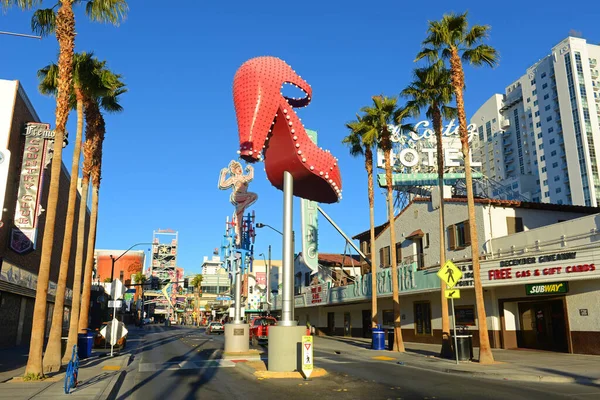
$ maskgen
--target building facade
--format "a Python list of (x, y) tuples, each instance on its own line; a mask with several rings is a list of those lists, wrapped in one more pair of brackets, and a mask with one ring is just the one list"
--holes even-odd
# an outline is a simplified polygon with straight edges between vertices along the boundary
[(96, 272), (95, 280), (98, 282), (110, 281), (112, 275), (114, 279), (119, 279), (123, 284), (127, 286), (134, 282), (133, 275), (144, 270), (145, 260), (146, 256), (144, 250), (129, 250), (126, 254), (115, 261), (113, 272), (112, 258), (117, 258), (126, 251), (124, 250), (115, 250), (95, 249)]
[[(600, 58), (600, 46), (587, 43), (584, 38), (568, 37), (551, 49), (551, 53), (528, 68), (524, 75), (506, 87), (505, 95), (494, 94), (473, 116), (470, 122), (478, 125), (477, 143), (473, 144), (474, 158), (483, 161), (485, 175), (501, 183), (503, 187), (527, 197), (534, 202), (598, 206), (600, 197), (600, 180), (597, 161), (600, 156), (600, 85), (597, 62)], [(486, 195), (499, 198), (503, 189), (494, 188)]]
[[(53, 133), (47, 124), (42, 124), (24, 89), (18, 81), (0, 80), (0, 198), (1, 206), (0, 239), (0, 320), (3, 324), (0, 334), (0, 348), (26, 344), (30, 339), (37, 282), (45, 224), (45, 213), (50, 179), (51, 159), (48, 151), (52, 142), (48, 139)], [(65, 234), (65, 218), (67, 210), (70, 175), (63, 163), (61, 171), (59, 195), (47, 301), (46, 335), (49, 334), (61, 259), (63, 238)], [(68, 330), (77, 242), (72, 241), (67, 282), (67, 288), (63, 324), (64, 333)], [(77, 227), (80, 194), (76, 197), (74, 231)], [(86, 226), (84, 252), (87, 247), (87, 232), (89, 228), (89, 209), (86, 209)], [(28, 127), (36, 128), (28, 131)]]
[[(566, 262), (571, 246), (576, 249), (582, 243), (572, 241), (592, 232), (592, 227), (581, 223), (586, 218), (597, 223), (599, 208), (579, 206), (561, 206), (539, 203), (476, 199), (476, 216), (481, 256), (481, 274), (490, 341), (494, 348), (541, 348), (549, 350), (594, 354), (599, 353), (592, 341), (600, 332), (600, 327), (594, 317), (569, 325), (570, 321), (579, 320), (579, 310), (585, 302), (598, 301), (598, 279), (587, 258), (571, 258), (563, 267), (561, 277), (556, 272), (557, 264)], [(439, 265), (439, 241), (438, 212), (428, 198), (416, 198), (394, 220), (398, 241), (393, 251), (397, 252), (402, 335), (405, 341), (441, 344), (441, 303), (440, 280), (437, 276)], [(328, 283), (307, 286), (295, 299), (295, 314), (300, 324), (311, 323), (320, 334), (370, 337), (371, 320), (371, 273), (359, 276), (346, 285), (335, 287)], [(454, 262), (463, 273), (456, 287), (461, 290), (461, 297), (455, 301), (457, 325), (473, 334), (474, 344), (478, 346), (478, 324), (473, 287), (473, 272), (470, 254), (466, 199), (446, 199), (445, 216), (446, 257)], [(378, 322), (390, 329), (393, 325), (392, 282), (390, 260), (389, 227), (383, 226), (376, 238), (376, 250), (381, 261), (377, 274)], [(514, 272), (504, 271), (496, 272), (505, 261), (523, 258), (522, 252), (532, 253), (531, 257), (541, 261), (540, 275), (523, 276), (514, 266)], [(534, 294), (543, 289), (527, 289), (527, 285), (558, 284), (566, 280), (578, 281), (569, 284), (569, 294), (548, 292), (534, 298)], [(520, 332), (535, 315), (541, 315), (547, 329), (538, 334)], [(556, 296), (562, 302), (566, 331), (560, 331), (560, 318), (551, 316), (560, 311)], [(556, 335), (542, 339), (544, 332), (548, 332), (554, 322)], [(356, 235), (361, 243), (369, 240), (369, 231)], [(565, 271), (575, 260), (577, 273)], [(570, 223), (578, 228), (568, 232), (562, 228)], [(554, 347), (547, 345), (561, 340), (563, 345)], [(543, 247), (546, 242), (553, 243), (556, 247)], [(591, 306), (584, 313), (592, 315)], [(274, 307), (280, 308), (279, 297)], [(564, 346), (566, 336), (569, 344)]]

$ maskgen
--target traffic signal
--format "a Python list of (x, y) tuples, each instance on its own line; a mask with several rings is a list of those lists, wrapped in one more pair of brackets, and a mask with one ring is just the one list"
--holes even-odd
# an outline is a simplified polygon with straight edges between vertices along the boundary
[(185, 278), (184, 281), (184, 285), (183, 285), (185, 289), (188, 289), (189, 285), (189, 278)]
[(152, 290), (158, 290), (159, 288), (159, 282), (158, 278), (154, 277), (152, 277), (152, 281), (151, 284)]

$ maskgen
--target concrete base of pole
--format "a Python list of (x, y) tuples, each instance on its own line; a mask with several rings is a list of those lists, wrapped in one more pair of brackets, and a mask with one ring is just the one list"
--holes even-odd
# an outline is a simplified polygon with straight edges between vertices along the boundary
[(298, 370), (298, 350), (302, 341), (302, 336), (306, 335), (306, 326), (270, 326), (268, 333), (268, 371), (281, 372), (292, 372)]
[(241, 324), (229, 323), (225, 324), (224, 335), (225, 342), (224, 351), (229, 353), (230, 352), (247, 352), (249, 349), (249, 324)]

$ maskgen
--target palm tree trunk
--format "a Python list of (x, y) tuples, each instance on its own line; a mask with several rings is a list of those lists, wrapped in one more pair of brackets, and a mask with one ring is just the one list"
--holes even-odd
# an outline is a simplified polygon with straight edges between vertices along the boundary
[(392, 286), (393, 305), (394, 317), (394, 338), (393, 351), (404, 353), (405, 349), (402, 337), (401, 327), (399, 295), (399, 284), (396, 251), (395, 252), (396, 238), (394, 214), (393, 193), (392, 167), (391, 160), (391, 143), (389, 143), (389, 134), (383, 138), (383, 143), (385, 163), (385, 168), (387, 191), (387, 196), (388, 218), (390, 234), (390, 254), (391, 264)]
[[(82, 306), (80, 310), (79, 323), (79, 330), (82, 334), (88, 326), (88, 325), (91, 291), (91, 275), (94, 263), (94, 251), (95, 247), (98, 212), (98, 198), (99, 194), (98, 187), (92, 184), (92, 201), (90, 221), (90, 227), (88, 235), (88, 239), (86, 255), (84, 286), (81, 301)], [(89, 272), (89, 280), (87, 276)], [(88, 288), (86, 291), (86, 284)]]
[(377, 266), (375, 246), (375, 233), (374, 210), (374, 198), (373, 175), (373, 153), (370, 147), (365, 150), (365, 167), (367, 171), (368, 179), (368, 193), (370, 217), (370, 249), (371, 271), (371, 282), (372, 304), (372, 328), (376, 328), (378, 323), (377, 292)]
[(465, 177), (467, 193), (467, 201), (469, 220), (472, 261), (479, 333), (480, 350), (479, 361), (482, 364), (490, 364), (494, 362), (494, 358), (491, 350), (489, 338), (483, 293), (480, 277), (479, 250), (476, 219), (474, 201), (473, 184), (471, 171), (470, 150), (468, 142), (468, 137), (466, 115), (464, 107), (463, 89), (464, 85), (464, 74), (460, 57), (456, 48), (452, 48), (450, 61), (451, 67), (452, 82), (455, 94), (459, 121), (459, 130), (465, 167)]
[[(439, 203), (439, 229), (440, 245), (439, 249), (440, 265), (440, 270), (446, 261), (445, 250), (445, 233), (444, 210), (444, 196), (443, 192), (444, 186), (444, 182), (443, 178), (444, 172), (444, 165), (443, 142), (442, 132), (443, 122), (439, 106), (436, 104), (432, 105), (433, 117), (433, 124), (436, 137), (437, 165), (438, 177)], [(445, 296), (445, 284), (441, 282), (440, 294), (441, 302), (442, 336), (442, 342), (441, 357), (447, 357), (452, 355), (450, 336), (450, 327), (448, 311), (448, 302)]]
[[(58, 281), (51, 328), (48, 343), (44, 354), (43, 363), (45, 373), (59, 371), (61, 366), (61, 339), (63, 327), (64, 306), (67, 278), (70, 261), (73, 228), (75, 216), (75, 206), (77, 194), (77, 184), (79, 173), (79, 165), (83, 127), (83, 97), (80, 88), (75, 87), (75, 91), (77, 102), (77, 126), (72, 163), (67, 211), (62, 249), (60, 269)], [(67, 344), (66, 350), (72, 348), (72, 345)], [(75, 297), (72, 298), (72, 309), (74, 305)], [(67, 362), (70, 358), (70, 351), (65, 351), (69, 356)]]
[[(81, 297), (81, 289), (83, 262), (83, 245), (85, 238), (85, 234), (87, 202), (89, 187), (89, 175), (84, 175), (82, 179), (82, 187), (81, 200), (79, 210), (77, 230), (77, 242), (82, 244), (77, 246), (75, 261), (75, 265), (73, 289), (73, 296), (67, 345), (67, 349), (71, 348), (77, 343), (78, 325), (80, 313)], [(63, 358), (63, 362), (68, 363), (70, 355), (67, 351)]]
[(53, 158), (52, 162), (44, 231), (36, 291), (29, 355), (25, 375), (43, 376), (43, 365), (42, 360), (46, 318), (48, 289), (51, 259), (54, 242), (54, 233), (62, 163), (62, 151), (66, 126), (69, 110), (69, 96), (71, 92), (75, 30), (75, 22), (71, 0), (63, 0), (57, 14), (56, 21), (56, 35), (60, 48), (58, 64), (59, 74), (57, 91), (56, 122), (56, 130), (53, 148)]
[[(82, 295), (78, 323), (78, 329), (80, 333), (85, 333), (85, 329), (88, 328), (93, 266), (93, 261), (96, 231), (97, 213), (97, 199), (94, 200), (94, 194), (92, 194), (92, 204), (90, 220), (90, 226), (88, 233), (87, 247), (85, 264)], [(104, 124), (100, 117), (100, 112), (96, 101), (88, 98), (86, 101), (86, 141), (83, 147), (84, 159), (82, 167), (82, 173), (85, 179), (89, 182), (91, 177), (97, 147), (100, 139), (100, 131), (104, 129)], [(83, 254), (84, 240), (78, 242), (78, 250)]]

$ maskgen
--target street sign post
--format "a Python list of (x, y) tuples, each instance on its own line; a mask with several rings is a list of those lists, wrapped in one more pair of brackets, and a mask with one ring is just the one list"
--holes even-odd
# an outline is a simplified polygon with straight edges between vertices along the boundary
[[(112, 299), (113, 314), (113, 318), (111, 322), (107, 324), (107, 328), (108, 328), (103, 336), (104, 336), (108, 342), (109, 338), (105, 334), (110, 334), (111, 352), (111, 358), (113, 355), (113, 347), (117, 342), (120, 337), (115, 339), (118, 330), (119, 322), (116, 316), (116, 310), (121, 307), (121, 303), (122, 303), (119, 299), (123, 296), (124, 292), (124, 285), (119, 279), (115, 279), (111, 284), (110, 291), (110, 295)], [(111, 305), (109, 301), (109, 308)]]
[(302, 372), (306, 380), (309, 378), (313, 370), (313, 336), (302, 336)]
[(438, 272), (437, 275), (446, 285), (445, 293), (445, 297), (450, 299), (451, 303), (452, 312), (454, 344), (454, 350), (457, 364), (459, 364), (458, 356), (457, 341), (456, 323), (454, 302), (454, 298), (460, 298), (460, 290), (456, 289), (451, 290), (458, 282), (462, 278), (462, 273), (452, 261), (448, 260)]

